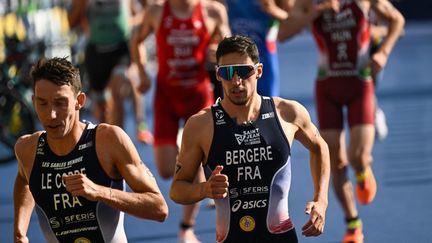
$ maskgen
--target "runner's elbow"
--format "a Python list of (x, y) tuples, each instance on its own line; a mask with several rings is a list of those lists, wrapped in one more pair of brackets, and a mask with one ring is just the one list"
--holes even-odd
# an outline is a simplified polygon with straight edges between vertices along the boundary
[(175, 182), (174, 181), (170, 189), (169, 194), (170, 199), (174, 201), (176, 203), (186, 205), (184, 204), (188, 204), (189, 203), (185, 201), (184, 191), (183, 193), (180, 189), (176, 188)]
[(174, 201), (176, 203), (181, 203), (181, 201), (177, 194), (174, 184), (174, 181), (173, 184), (170, 189), (169, 194), (170, 199)]
[(140, 218), (152, 220), (160, 222), (163, 222), (168, 218), (169, 212), (168, 206), (163, 198), (160, 198), (162, 199), (155, 202), (153, 207), (149, 210), (148, 208), (142, 206), (141, 215), (136, 215)]
[(154, 219), (159, 222), (163, 222), (168, 218), (169, 212), (167, 204), (164, 202), (162, 203), (164, 204), (160, 206), (157, 211), (157, 217)]

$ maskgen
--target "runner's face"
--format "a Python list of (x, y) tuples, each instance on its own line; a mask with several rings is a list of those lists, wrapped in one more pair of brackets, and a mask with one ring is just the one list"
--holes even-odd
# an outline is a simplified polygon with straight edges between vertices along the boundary
[(40, 122), (51, 138), (62, 138), (70, 132), (74, 123), (75, 119), (78, 119), (79, 106), (77, 98), (73, 91), (71, 86), (65, 85), (59, 86), (47, 80), (42, 79), (36, 82), (35, 89), (35, 93), (33, 97), (33, 103)]
[[(238, 53), (231, 53), (220, 57), (218, 65), (220, 67), (225, 67), (231, 65), (236, 65), (231, 68), (231, 70), (235, 70), (240, 65), (245, 65), (249, 67), (253, 67), (253, 69), (250, 69), (250, 76), (245, 74), (246, 72), (240, 74), (236, 71), (233, 71), (232, 80), (223, 79), (226, 75), (217, 75), (217, 79), (222, 82), (222, 86), (224, 91), (224, 96), (232, 103), (236, 105), (246, 105), (253, 96), (256, 91), (257, 83), (257, 79), (261, 76), (262, 70), (262, 65), (257, 65), (246, 55), (242, 55)], [(240, 76), (246, 77), (243, 80)]]

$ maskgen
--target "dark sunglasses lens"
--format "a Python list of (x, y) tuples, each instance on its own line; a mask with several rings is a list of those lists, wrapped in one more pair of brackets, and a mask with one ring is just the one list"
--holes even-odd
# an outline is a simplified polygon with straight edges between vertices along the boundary
[(244, 65), (246, 66), (228, 66), (220, 67), (219, 66), (217, 75), (218, 75), (224, 79), (227, 80), (232, 80), (233, 77), (235, 73), (242, 79), (246, 79), (250, 77), (254, 72), (254, 67), (249, 65)]
[(233, 67), (231, 66), (225, 66), (227, 67), (222, 67), (218, 68), (218, 70), (217, 75), (221, 77), (226, 80), (232, 80), (234, 73)]
[(253, 74), (254, 68), (253, 66), (239, 66), (237, 72), (237, 73), (241, 79), (246, 79), (248, 78)]

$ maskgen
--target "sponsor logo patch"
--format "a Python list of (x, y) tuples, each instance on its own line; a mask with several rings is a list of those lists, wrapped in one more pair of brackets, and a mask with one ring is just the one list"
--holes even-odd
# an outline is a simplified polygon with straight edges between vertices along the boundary
[(75, 243), (90, 243), (92, 242), (88, 239), (84, 237), (79, 237), (81, 238), (77, 238), (74, 242)]
[(249, 145), (260, 144), (261, 142), (260, 137), (259, 128), (255, 128), (255, 129), (247, 131), (243, 131), (243, 134), (238, 134), (236, 133), (234, 134), (237, 141), (239, 145), (245, 144), (243, 145)]
[(224, 117), (224, 113), (223, 111), (218, 109), (218, 110), (215, 111), (215, 116), (217, 120), (216, 121), (216, 125), (221, 125), (226, 123)]
[(253, 231), (256, 225), (254, 218), (250, 216), (243, 216), (240, 220), (239, 224), (241, 229), (244, 231), (248, 232)]

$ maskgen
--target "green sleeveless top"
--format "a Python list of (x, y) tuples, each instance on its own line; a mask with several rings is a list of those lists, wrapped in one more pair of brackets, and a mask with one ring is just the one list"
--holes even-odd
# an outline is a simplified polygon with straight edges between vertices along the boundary
[(90, 30), (90, 43), (101, 45), (115, 44), (127, 40), (129, 36), (128, 19), (129, 15), (128, 0), (90, 0), (87, 12)]

